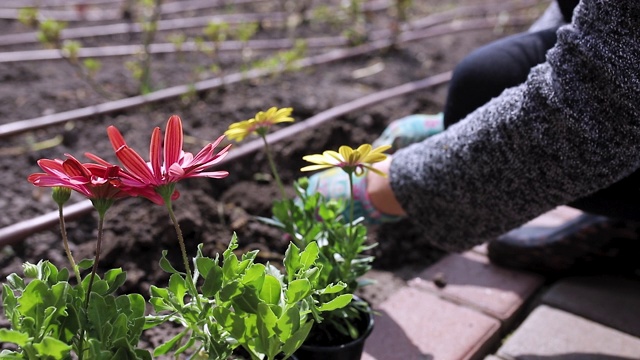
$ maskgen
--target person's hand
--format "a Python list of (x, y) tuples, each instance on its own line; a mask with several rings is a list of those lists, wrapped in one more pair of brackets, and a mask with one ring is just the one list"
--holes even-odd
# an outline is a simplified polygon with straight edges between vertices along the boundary
[(388, 222), (392, 222), (400, 220), (402, 216), (387, 215), (379, 212), (372, 204), (367, 189), (367, 179), (368, 171), (359, 177), (355, 176), (353, 180), (354, 208), (353, 219), (350, 219), (350, 207), (349, 203), (350, 195), (348, 174), (339, 168), (330, 168), (330, 169), (319, 172), (309, 177), (309, 182), (307, 190), (308, 193), (319, 193), (328, 199), (341, 199), (347, 201), (343, 215), (347, 221), (356, 219), (363, 217), (365, 222), (369, 224), (378, 224)]
[(423, 140), (442, 131), (444, 127), (443, 113), (440, 113), (432, 115), (416, 114), (408, 116), (392, 121), (382, 133), (380, 137), (372, 143), (373, 148), (384, 145), (392, 145), (391, 153), (409, 145)]

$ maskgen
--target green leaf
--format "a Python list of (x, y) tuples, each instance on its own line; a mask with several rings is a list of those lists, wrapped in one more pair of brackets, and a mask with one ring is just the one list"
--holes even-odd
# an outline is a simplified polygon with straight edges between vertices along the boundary
[(194, 337), (189, 337), (189, 338), (186, 343), (177, 349), (175, 350), (174, 355), (179, 355), (181, 354), (190, 348), (195, 344), (196, 340)]
[(107, 295), (107, 292), (109, 288), (109, 286), (106, 281), (105, 281), (101, 279), (96, 274), (95, 278), (92, 289), (91, 288), (92, 293), (96, 293), (102, 295)]
[[(67, 315), (60, 319), (60, 326), (61, 332), (58, 337), (58, 339), (64, 341), (62, 342), (71, 343), (72, 339), (79, 333), (80, 327), (80, 319), (78, 315), (77, 304), (69, 303), (67, 309)], [(82, 303), (79, 300), (78, 303)]]
[(88, 319), (92, 327), (98, 332), (99, 336), (98, 340), (102, 341), (106, 341), (109, 333), (111, 329), (106, 328), (116, 308), (110, 309), (104, 297), (96, 293), (92, 293), (89, 303), (87, 314)]
[[(214, 297), (217, 293), (221, 290), (223, 282), (223, 275), (222, 268), (217, 264), (213, 263), (209, 268), (207, 272), (200, 272), (205, 276), (205, 280), (202, 286), (201, 291), (202, 295), (208, 298)], [(203, 270), (205, 270), (203, 266)]]
[(220, 299), (223, 301), (228, 301), (242, 293), (242, 290), (238, 281), (233, 281), (223, 287), (220, 291)]
[(286, 293), (287, 304), (293, 304), (299, 301), (312, 293), (312, 287), (310, 282), (306, 279), (298, 279), (291, 282), (288, 286)]
[(169, 283), (169, 289), (177, 300), (180, 305), (184, 307), (184, 298), (187, 292), (187, 287), (186, 280), (179, 274), (175, 273), (170, 276)]
[(288, 281), (291, 282), (294, 276), (300, 267), (301, 266), (300, 259), (300, 251), (298, 247), (290, 241), (288, 248), (285, 252), (284, 262), (285, 270), (287, 274)]
[(184, 336), (186, 334), (186, 330), (184, 330), (165, 343), (155, 348), (153, 354), (154, 356), (158, 356), (167, 354)]
[(86, 270), (92, 267), (94, 262), (94, 260), (92, 259), (83, 259), (75, 266), (77, 266), (79, 270)]
[(94, 338), (91, 338), (87, 341), (89, 345), (87, 350), (88, 354), (87, 358), (93, 360), (113, 360), (113, 355), (110, 351), (104, 350), (104, 343)]
[(347, 287), (346, 284), (342, 283), (335, 284), (331, 284), (319, 291), (319, 294), (332, 294), (337, 293), (343, 290)]
[(287, 357), (292, 355), (304, 342), (307, 338), (315, 321), (311, 320), (302, 325), (289, 339), (285, 341), (282, 347), (282, 353)]
[(309, 269), (304, 272), (303, 277), (308, 279), (312, 284), (318, 284), (319, 279), (322, 272), (322, 269), (324, 269), (323, 265), (321, 264), (317, 267), (313, 267)]
[(33, 318), (37, 324), (41, 324), (42, 318), (42, 314), (39, 310), (48, 305), (45, 300), (49, 290), (46, 284), (40, 280), (34, 279), (26, 286), (19, 300), (20, 305), (19, 306), (21, 314), (24, 316)]
[(129, 324), (128, 319), (126, 315), (120, 312), (112, 323), (113, 325), (113, 330), (110, 335), (112, 342), (114, 342), (119, 339), (127, 339), (127, 336), (129, 328)]
[(169, 300), (169, 290), (165, 288), (161, 288), (151, 284), (150, 288), (150, 292), (152, 297), (155, 297), (160, 298), (167, 301)]
[(146, 319), (143, 317), (139, 317), (141, 318), (129, 319), (128, 332), (128, 340), (131, 346), (136, 346), (139, 342), (144, 329), (146, 324)]
[(259, 297), (268, 304), (276, 305), (279, 303), (281, 296), (281, 285), (278, 279), (271, 275), (266, 275), (264, 281)]
[(152, 357), (149, 351), (141, 349), (135, 349), (134, 351), (136, 355), (136, 358), (142, 360), (152, 360)]
[(169, 316), (164, 315), (160, 316), (150, 315), (145, 318), (145, 321), (143, 329), (145, 330), (150, 329), (165, 322), (169, 320)]
[(266, 267), (262, 264), (252, 264), (247, 270), (241, 280), (241, 283), (246, 286), (253, 287), (257, 289), (262, 288), (264, 281), (264, 276), (266, 271)]
[(145, 312), (146, 308), (146, 303), (144, 297), (139, 294), (135, 293), (126, 295), (126, 298), (128, 298), (130, 306), (132, 317), (140, 317), (140, 318), (144, 317)]
[(245, 322), (243, 320), (239, 315), (225, 308), (221, 307), (217, 307), (213, 309), (212, 313), (218, 324), (226, 331), (230, 333), (233, 338), (240, 340), (245, 336), (246, 332)]
[(262, 325), (263, 330), (267, 331), (267, 336), (275, 336), (276, 332), (278, 318), (277, 317), (272, 310), (270, 306), (264, 303), (260, 303), (257, 307), (258, 308), (259, 330)]
[(216, 261), (210, 258), (206, 257), (196, 257), (195, 260), (196, 267), (200, 274), (202, 274), (204, 277), (206, 279), (212, 268), (218, 265)]
[(279, 337), (281, 341), (286, 342), (293, 333), (297, 331), (300, 327), (300, 309), (295, 306), (288, 308), (277, 321), (277, 327), (279, 331)]
[(306, 270), (310, 268), (317, 261), (319, 253), (319, 249), (317, 244), (315, 241), (308, 243), (304, 250), (300, 255), (300, 259), (302, 270)]
[(47, 357), (49, 356), (55, 359), (62, 359), (66, 357), (70, 350), (71, 350), (72, 346), (65, 343), (61, 341), (51, 337), (44, 337), (40, 343), (33, 344), (33, 347), (37, 350), (40, 355)]
[(10, 273), (12, 274), (8, 275), (6, 279), (8, 284), (11, 288), (11, 289), (16, 290), (22, 291), (25, 287), (25, 283), (23, 279), (15, 273)]
[(104, 275), (104, 280), (108, 284), (108, 288), (104, 294), (110, 294), (114, 292), (121, 286), (125, 283), (126, 279), (126, 273), (120, 268), (115, 269), (111, 269), (107, 271)]
[(259, 252), (259, 250), (252, 250), (242, 254), (242, 262), (248, 261), (246, 262), (249, 264), (253, 263)]
[(57, 277), (55, 280), (58, 282), (68, 281), (69, 279), (70, 274), (68, 269), (66, 268), (62, 268), (58, 273)]
[(241, 294), (232, 299), (233, 304), (235, 309), (238, 310), (253, 314), (256, 314), (258, 310), (258, 305), (261, 301), (255, 289), (247, 287), (244, 287)]
[(7, 360), (24, 360), (24, 356), (16, 352), (8, 350), (4, 350), (0, 351), (0, 359)]
[(279, 351), (280, 342), (278, 337), (276, 336), (277, 322), (278, 319), (271, 309), (268, 304), (260, 303), (258, 306), (258, 322), (257, 320), (259, 338), (257, 339), (256, 346), (257, 350), (266, 353), (268, 359), (273, 359)]
[(57, 267), (48, 261), (44, 261), (42, 265), (45, 270), (42, 272), (46, 274), (46, 280), (47, 280), (49, 284), (55, 284), (57, 281), (59, 273)]
[(58, 322), (56, 318), (57, 313), (60, 312), (64, 313), (66, 308), (65, 306), (61, 309), (58, 308), (53, 306), (49, 306), (44, 310), (44, 314), (42, 323), (39, 327), (43, 330), (49, 328), (49, 327), (52, 322), (53, 322), (56, 326)]
[(17, 300), (11, 288), (7, 284), (3, 284), (2, 300), (6, 318), (8, 319), (12, 319), (12, 315), (14, 312), (17, 305)]
[(233, 251), (237, 249), (238, 247), (237, 236), (235, 232), (234, 232), (227, 248), (223, 253), (223, 259), (225, 259), (225, 260), (229, 257), (234, 256)]
[(160, 267), (166, 272), (172, 274), (181, 273), (174, 268), (166, 257), (167, 251), (168, 250), (163, 250), (162, 253), (161, 258), (159, 262)]
[(325, 303), (318, 307), (319, 312), (320, 311), (330, 311), (342, 308), (346, 306), (351, 302), (352, 298), (352, 294), (343, 294), (335, 298), (330, 301)]
[(27, 343), (29, 339), (29, 335), (25, 333), (15, 330), (11, 330), (3, 328), (0, 328), (0, 343), (12, 343), (17, 345), (23, 348)]
[(67, 294), (71, 291), (71, 286), (66, 282), (60, 282), (52, 286), (50, 291), (47, 297), (48, 303), (52, 306), (58, 308), (57, 314), (61, 315), (65, 313), (67, 299)]
[(238, 272), (239, 262), (236, 256), (232, 252), (229, 256), (225, 256), (222, 268), (225, 280), (233, 280), (237, 278), (239, 274)]

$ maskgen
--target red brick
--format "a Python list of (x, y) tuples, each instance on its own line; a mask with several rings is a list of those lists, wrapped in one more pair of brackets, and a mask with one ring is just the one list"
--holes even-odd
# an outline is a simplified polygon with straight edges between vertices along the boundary
[(446, 299), (478, 309), (504, 322), (509, 322), (523, 306), (529, 297), (543, 284), (544, 280), (541, 276), (502, 268), (491, 264), (485, 256), (470, 251), (463, 254), (450, 254), (424, 271), (416, 278), (409, 282), (410, 286), (430, 291)]
[(534, 310), (498, 351), (498, 356), (508, 359), (618, 359), (637, 359), (640, 352), (640, 339), (603, 325), (564, 311), (541, 305)]
[(433, 359), (442, 360), (455, 360), (482, 359), (499, 340), (498, 334), (500, 326), (499, 321), (477, 311), (444, 300), (430, 293), (408, 287), (401, 289), (377, 308), (378, 314), (373, 332), (366, 342), (364, 360), (392, 360), (396, 359), (411, 360)]

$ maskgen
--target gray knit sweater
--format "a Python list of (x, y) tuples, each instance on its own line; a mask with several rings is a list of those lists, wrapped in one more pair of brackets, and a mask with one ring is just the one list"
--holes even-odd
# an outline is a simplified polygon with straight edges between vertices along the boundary
[(444, 132), (399, 151), (394, 156), (390, 172), (391, 188), (411, 218), (425, 227), (425, 235), (429, 240), (452, 249), (461, 250), (495, 237), (555, 207), (592, 193), (621, 179), (640, 167), (640, 0), (583, 0), (574, 13), (573, 23), (559, 28), (557, 45), (547, 53), (547, 62), (533, 68), (525, 84), (507, 90)]

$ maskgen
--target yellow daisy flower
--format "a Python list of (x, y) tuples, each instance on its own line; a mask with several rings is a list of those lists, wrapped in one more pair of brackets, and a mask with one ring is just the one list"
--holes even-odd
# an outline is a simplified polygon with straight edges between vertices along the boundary
[(316, 164), (303, 167), (300, 171), (312, 171), (330, 168), (337, 167), (348, 173), (355, 173), (356, 176), (361, 176), (364, 172), (364, 168), (382, 176), (386, 176), (386, 174), (372, 167), (371, 165), (384, 160), (388, 157), (383, 152), (391, 148), (390, 144), (382, 146), (373, 149), (370, 144), (363, 144), (356, 149), (346, 146), (341, 146), (338, 152), (329, 150), (319, 154), (303, 156), (303, 160)]
[(238, 122), (231, 124), (228, 129), (224, 134), (231, 140), (241, 141), (250, 134), (257, 134), (263, 137), (267, 133), (270, 127), (277, 123), (292, 122), (295, 120), (290, 116), (292, 112), (293, 108), (284, 108), (280, 109), (273, 107), (265, 112), (261, 111), (257, 113), (255, 117), (251, 119)]

